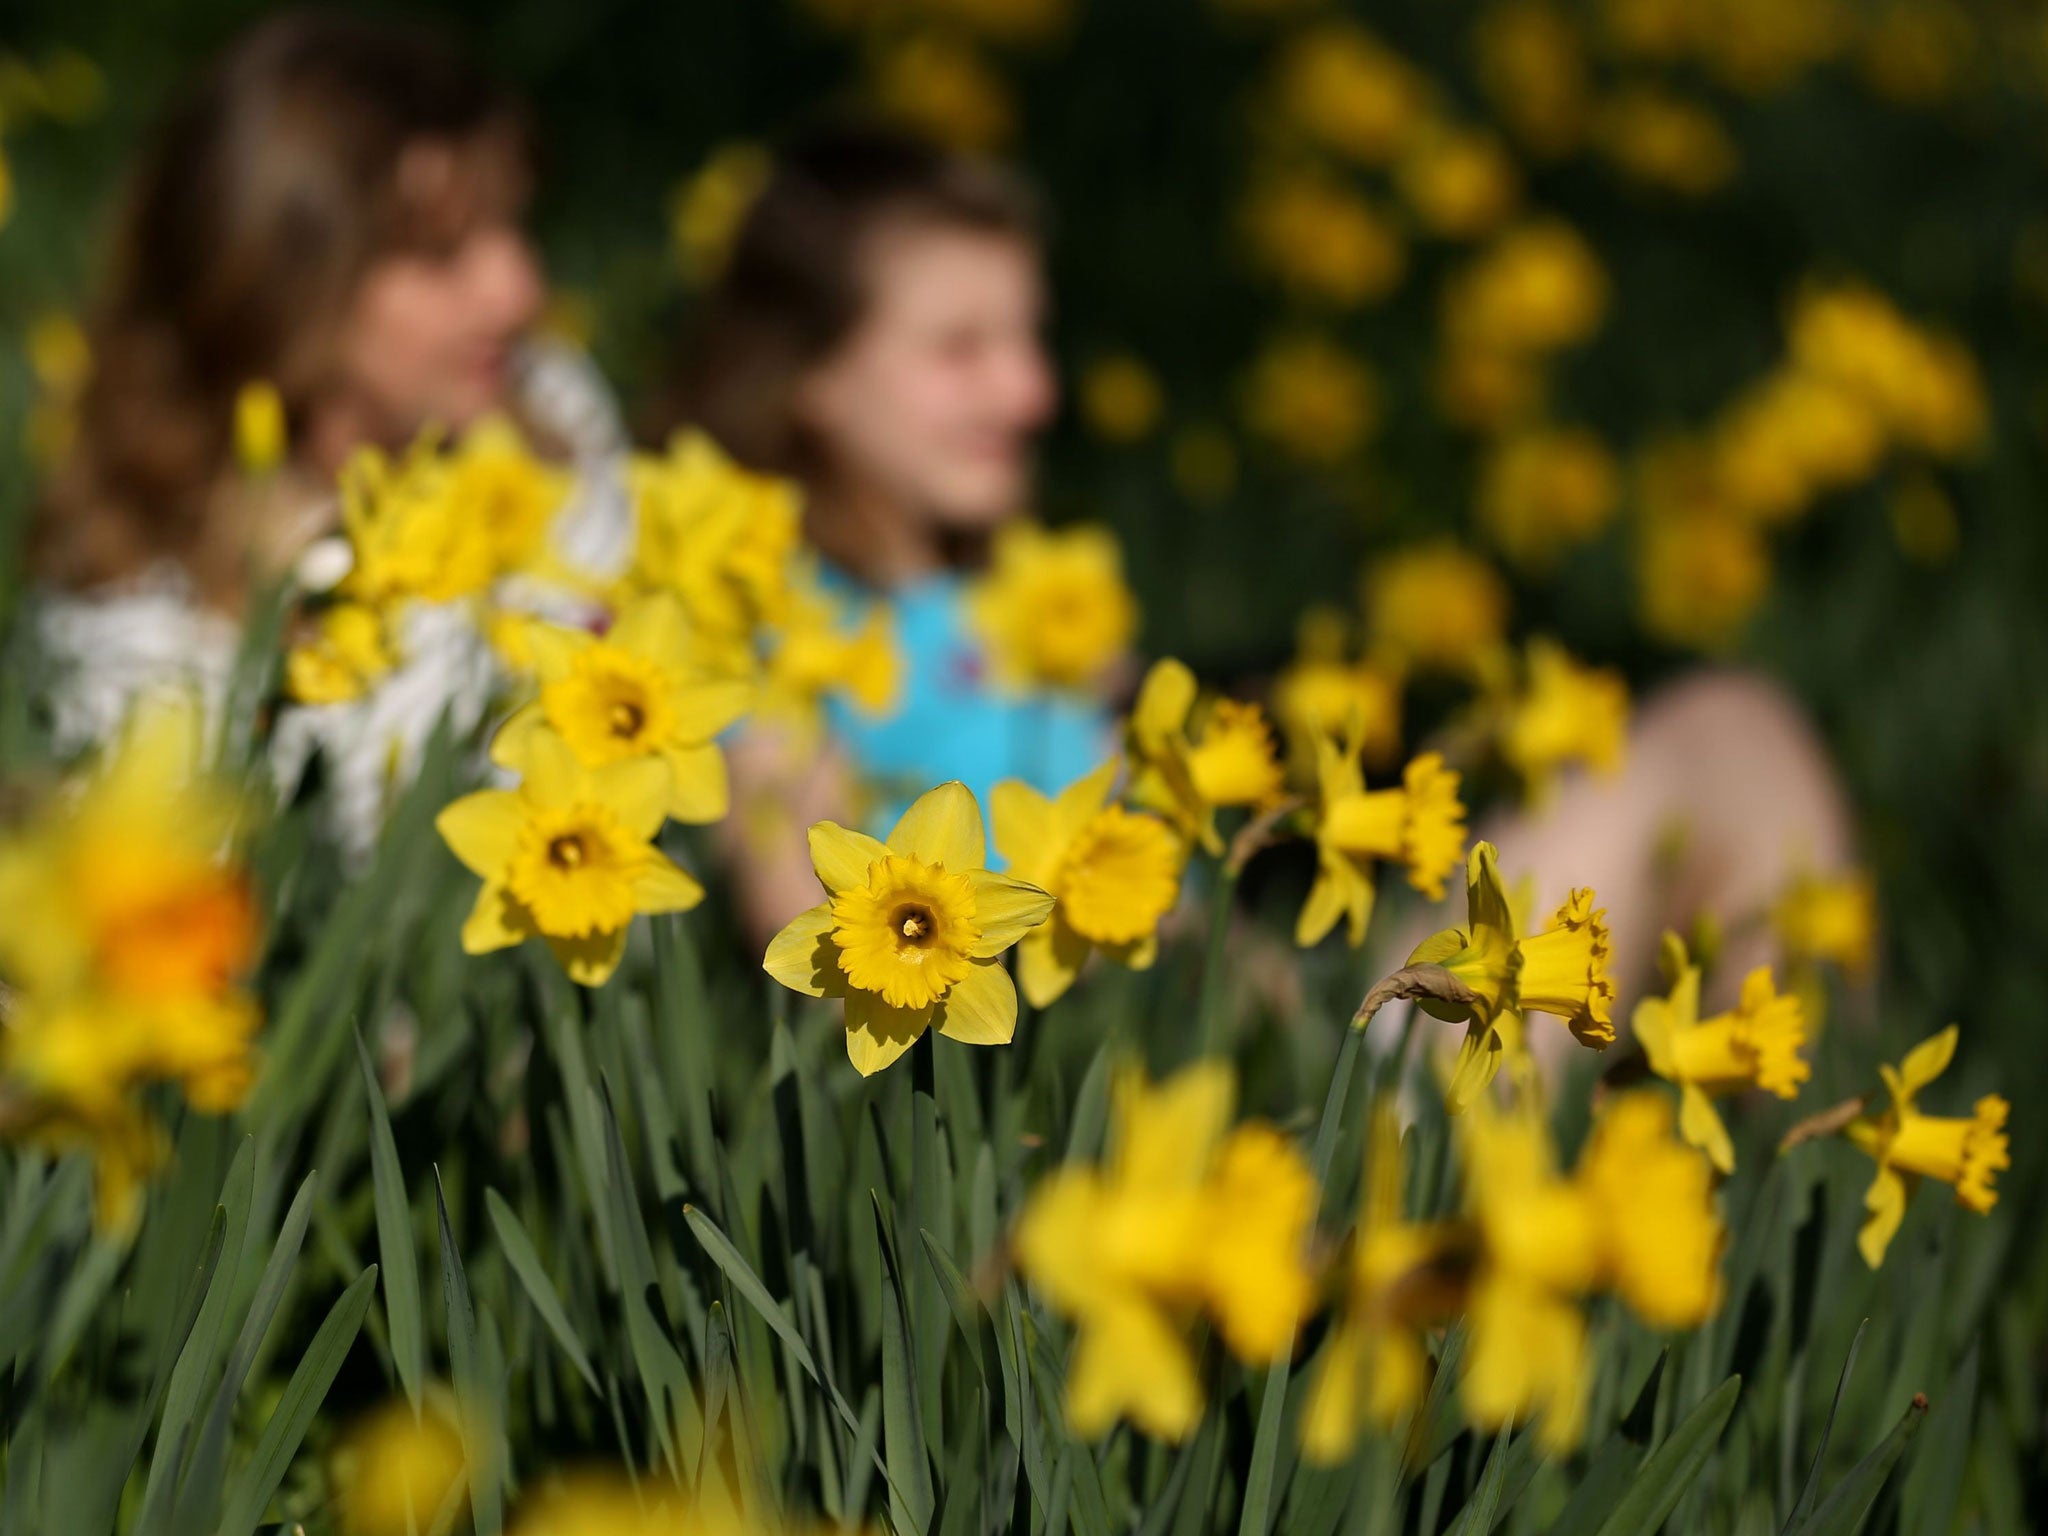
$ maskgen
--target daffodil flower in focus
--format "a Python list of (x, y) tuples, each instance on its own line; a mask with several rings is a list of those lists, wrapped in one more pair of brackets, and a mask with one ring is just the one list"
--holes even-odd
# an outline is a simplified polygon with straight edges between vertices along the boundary
[(1452, 1113), (1460, 1113), (1495, 1076), (1504, 1053), (1521, 1050), (1521, 1016), (1534, 1010), (1562, 1018), (1582, 1045), (1603, 1050), (1615, 1039), (1611, 1013), (1616, 990), (1607, 969), (1610, 945), (1604, 910), (1594, 908), (1591, 888), (1575, 888), (1543, 930), (1521, 937), (1498, 868), (1496, 848), (1484, 841), (1474, 845), (1468, 860), (1468, 923), (1426, 939), (1409, 957), (1408, 965), (1440, 965), (1475, 995), (1469, 1004), (1424, 997), (1418, 1004), (1435, 1017), (1469, 1024), (1445, 1095)]
[(849, 1056), (857, 1070), (868, 1076), (892, 1063), (929, 1028), (967, 1044), (1005, 1044), (1013, 1037), (1017, 1014), (1016, 990), (998, 957), (1048, 917), (1055, 898), (1035, 885), (987, 870), (982, 813), (971, 792), (956, 780), (926, 792), (908, 808), (884, 842), (828, 821), (811, 826), (811, 860), (829, 899), (792, 920), (770, 943), (763, 965), (772, 977), (801, 994), (844, 999)]
[(1158, 817), (1109, 803), (1119, 764), (1114, 758), (1051, 799), (1022, 780), (998, 782), (991, 794), (994, 841), (1013, 875), (1050, 892), (1056, 901), (1049, 920), (1025, 935), (1018, 946), (1018, 975), (1026, 997), (1037, 1007), (1046, 1007), (1068, 989), (1092, 950), (1099, 949), (1134, 970), (1149, 968), (1157, 952), (1157, 926), (1177, 901), (1187, 849), (1177, 833)]
[(1264, 806), (1280, 799), (1284, 776), (1268, 721), (1257, 705), (1217, 699), (1204, 711), (1197, 708), (1197, 685), (1191, 670), (1173, 657), (1157, 661), (1144, 680), (1127, 726), (1133, 801), (1168, 816), (1187, 837), (1214, 855), (1223, 851), (1214, 816), (1218, 808)]
[(1635, 1010), (1631, 1025), (1655, 1073), (1680, 1087), (1679, 1125), (1686, 1141), (1705, 1152), (1723, 1174), (1734, 1171), (1734, 1147), (1712, 1100), (1756, 1087), (1790, 1101), (1812, 1070), (1798, 1054), (1806, 1039), (1804, 1012), (1798, 997), (1777, 994), (1768, 966), (1754, 969), (1745, 980), (1737, 1008), (1702, 1021), (1699, 1017), (1700, 972), (1676, 934), (1664, 935), (1662, 961), (1670, 986), (1666, 997), (1644, 999)]
[(671, 773), (671, 793), (664, 812), (677, 821), (700, 824), (719, 820), (729, 807), (729, 786), (724, 758), (714, 738), (737, 719), (750, 702), (751, 686), (742, 680), (699, 676), (684, 666), (687, 624), (679, 602), (669, 594), (653, 594), (627, 603), (603, 638), (560, 626), (534, 624), (525, 633), (526, 644), (541, 686), (539, 698), (513, 715), (492, 743), (492, 758), (501, 765), (521, 771), (537, 736), (550, 733), (566, 744), (582, 766), (591, 769), (634, 758), (653, 757), (665, 762)]
[(542, 937), (574, 981), (586, 986), (601, 986), (619, 965), (631, 919), (638, 913), (682, 912), (702, 901), (703, 887), (651, 843), (675, 794), (669, 764), (659, 756), (629, 757), (587, 768), (563, 739), (551, 731), (534, 731), (520, 757), (524, 778), (516, 790), (479, 790), (442, 810), (436, 826), (458, 859), (485, 881), (461, 936), (466, 953), (485, 953)]
[(2009, 1141), (2005, 1128), (2011, 1107), (2001, 1095), (1979, 1097), (1969, 1117), (1924, 1115), (1916, 1106), (1917, 1094), (1946, 1070), (1953, 1057), (1959, 1033), (1953, 1024), (1911, 1050), (1896, 1069), (1887, 1063), (1879, 1067), (1891, 1102), (1881, 1114), (1861, 1116), (1844, 1130), (1845, 1137), (1876, 1160), (1877, 1171), (1865, 1197), (1867, 1216), (1858, 1236), (1859, 1249), (1871, 1268), (1878, 1268), (1902, 1221), (1907, 1201), (1921, 1177), (1953, 1185), (1957, 1204), (1980, 1215), (1996, 1205), (1995, 1175), (2010, 1166)]
[(1431, 900), (1442, 899), (1446, 878), (1464, 855), (1465, 809), (1458, 796), (1459, 777), (1436, 753), (1423, 753), (1409, 763), (1400, 787), (1367, 792), (1357, 744), (1325, 738), (1318, 740), (1318, 792), (1314, 815), (1318, 873), (1296, 922), (1295, 941), (1304, 948), (1318, 943), (1343, 917), (1348, 943), (1355, 948), (1362, 944), (1375, 899), (1373, 864), (1381, 859), (1404, 865), (1411, 884)]

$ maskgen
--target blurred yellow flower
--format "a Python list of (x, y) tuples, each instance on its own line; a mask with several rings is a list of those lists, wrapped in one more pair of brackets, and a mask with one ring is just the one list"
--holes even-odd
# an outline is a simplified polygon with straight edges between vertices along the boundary
[(1519, 565), (1541, 570), (1552, 563), (1562, 547), (1586, 541), (1604, 528), (1613, 515), (1620, 498), (1619, 472), (1613, 456), (1598, 435), (1587, 429), (1537, 426), (1504, 437), (1489, 450), (1481, 469), (1477, 495), (1479, 520), (1499, 548)]
[(764, 146), (751, 141), (733, 141), (715, 147), (695, 173), (678, 187), (671, 203), (671, 238), (684, 281), (694, 287), (706, 287), (721, 275), (732, 246), (754, 202), (767, 185), (773, 169), (772, 157)]
[(1156, 374), (1136, 355), (1116, 352), (1099, 358), (1090, 364), (1080, 379), (1079, 398), (1082, 418), (1097, 436), (1111, 443), (1131, 443), (1146, 437), (1156, 428), (1163, 413), (1163, 393)]
[(1406, 268), (1406, 248), (1396, 225), (1358, 194), (1332, 176), (1295, 169), (1268, 175), (1253, 183), (1243, 206), (1242, 220), (1249, 248), (1258, 265), (1298, 297), (1339, 306), (1350, 306), (1382, 300), (1398, 286)]
[(667, 1480), (645, 1479), (637, 1484), (620, 1475), (584, 1472), (555, 1482), (524, 1503), (508, 1529), (511, 1536), (760, 1536), (799, 1528), (744, 1517), (727, 1502), (697, 1504), (683, 1496)]
[(810, 828), (811, 860), (828, 899), (790, 922), (769, 944), (763, 966), (780, 983), (808, 996), (844, 999), (849, 1057), (858, 1071), (868, 1076), (892, 1063), (929, 1028), (967, 1044), (1003, 1044), (1012, 1038), (1017, 1017), (1016, 992), (998, 956), (1050, 916), (1055, 897), (1033, 884), (988, 871), (982, 815), (971, 792), (955, 781), (926, 792), (907, 809), (885, 842), (826, 821)]
[(1138, 605), (1124, 580), (1121, 551), (1113, 533), (1101, 525), (1080, 525), (1054, 531), (1022, 518), (1005, 524), (994, 537), (990, 569), (970, 588), (966, 598), (967, 619), (986, 645), (996, 683), (1009, 689), (1084, 688), (1097, 683), (1126, 656), (1138, 628)]
[(1513, 210), (1520, 196), (1519, 174), (1505, 149), (1491, 133), (1438, 123), (1417, 134), (1404, 151), (1395, 170), (1396, 185), (1422, 227), (1442, 238), (1471, 239), (1495, 229)]
[(913, 33), (882, 46), (870, 60), (868, 94), (879, 111), (956, 148), (974, 153), (999, 149), (1015, 134), (1016, 112), (1008, 86), (980, 51), (958, 38), (934, 31)]
[(409, 1536), (432, 1529), (436, 1516), (465, 1475), (466, 1463), (461, 1433), (440, 1413), (431, 1408), (417, 1418), (409, 1405), (400, 1401), (370, 1414), (349, 1432), (336, 1453), (336, 1474), (343, 1536)]
[(1802, 874), (1791, 882), (1775, 901), (1770, 912), (1771, 925), (1787, 960), (1794, 963), (1832, 962), (1856, 979), (1867, 975), (1872, 962), (1876, 921), (1875, 885), (1865, 870), (1851, 870), (1832, 875)]
[(1363, 361), (1322, 336), (1298, 335), (1271, 340), (1252, 363), (1244, 384), (1244, 411), (1249, 428), (1293, 458), (1315, 465), (1336, 465), (1361, 448), (1378, 428), (1381, 391), (1371, 371)]
[(1315, 141), (1367, 165), (1389, 164), (1422, 121), (1428, 102), (1427, 84), (1413, 66), (1365, 29), (1347, 21), (1324, 21), (1296, 34), (1285, 46), (1277, 63), (1273, 94), (1284, 118)]
[(1491, 349), (1543, 353), (1584, 342), (1601, 323), (1607, 306), (1608, 278), (1586, 239), (1560, 218), (1546, 217), (1525, 222), (1504, 232), (1445, 282), (1443, 306), (1445, 331), (1452, 339)]
[(1256, 705), (1219, 699), (1198, 711), (1196, 679), (1183, 663), (1168, 657), (1154, 664), (1142, 684), (1125, 731), (1132, 776), (1130, 795), (1135, 803), (1164, 814), (1185, 837), (1217, 855), (1223, 850), (1214, 815), (1217, 808), (1263, 806), (1279, 799), (1285, 781), (1268, 724)]
[(1388, 668), (1361, 660), (1348, 660), (1347, 618), (1331, 609), (1310, 609), (1297, 624), (1297, 655), (1274, 681), (1273, 711), (1288, 743), (1290, 757), (1300, 775), (1314, 778), (1320, 739), (1344, 736), (1354, 739), (1363, 762), (1378, 765), (1391, 759), (1401, 744), (1401, 680)]
[(296, 702), (312, 705), (341, 703), (361, 697), (371, 684), (391, 670), (396, 659), (379, 612), (364, 603), (345, 601), (332, 604), (319, 613), (311, 636), (290, 648), (285, 659), (286, 693)]
[(1626, 684), (1615, 670), (1582, 666), (1554, 641), (1539, 636), (1528, 644), (1523, 686), (1500, 703), (1499, 745), (1502, 756), (1522, 779), (1532, 799), (1545, 794), (1557, 773), (1569, 764), (1580, 763), (1607, 775), (1619, 770), (1626, 753), (1630, 708)]
[(1803, 513), (1813, 497), (1866, 478), (1876, 469), (1886, 448), (1884, 425), (1868, 402), (1836, 378), (1800, 369), (1780, 369), (1741, 394), (1722, 413), (1714, 434), (1715, 476), (1730, 505), (1744, 515), (1769, 525)]
[(1624, 174), (1642, 183), (1697, 198), (1718, 191), (1734, 179), (1740, 164), (1739, 151), (1724, 125), (1705, 107), (1658, 86), (1637, 85), (1621, 88), (1599, 108), (1597, 136), (1602, 153)]
[(743, 469), (701, 430), (676, 433), (663, 457), (636, 456), (628, 474), (638, 530), (632, 577), (642, 587), (672, 590), (680, 597), (692, 626), (712, 637), (738, 645), (750, 660), (755, 627), (781, 617), (789, 589), (791, 560), (800, 542), (800, 497), (793, 483)]
[(1318, 862), (1315, 879), (1297, 920), (1294, 939), (1303, 947), (1318, 943), (1342, 916), (1351, 948), (1362, 944), (1374, 901), (1373, 862), (1383, 860), (1401, 863), (1412, 886), (1433, 901), (1442, 899), (1446, 878), (1464, 858), (1465, 807), (1458, 797), (1459, 777), (1436, 753), (1422, 753), (1407, 765), (1400, 788), (1367, 792), (1356, 743), (1328, 737), (1318, 742), (1318, 791), (1313, 813)]
[(526, 643), (540, 686), (539, 698), (514, 713), (492, 743), (492, 761), (520, 772), (536, 734), (551, 734), (567, 745), (584, 769), (636, 758), (656, 757), (668, 766), (672, 783), (665, 816), (686, 823), (708, 823), (724, 817), (730, 800), (726, 768), (716, 737), (739, 718), (752, 698), (747, 681), (692, 675), (681, 663), (687, 648), (686, 623), (679, 602), (668, 593), (654, 593), (628, 601), (602, 639), (578, 630), (540, 623), (527, 628)]
[(1439, 357), (1434, 371), (1433, 392), (1439, 408), (1449, 421), (1474, 432), (1499, 432), (1539, 417), (1548, 387), (1541, 362), (1528, 354), (1485, 345), (1472, 337), (1452, 337)]
[[(813, 567), (807, 562), (792, 566), (781, 596), (779, 618), (766, 629), (767, 656), (761, 676), (758, 715), (794, 726), (801, 734), (814, 735), (822, 726), (820, 710), (826, 696), (843, 695), (865, 714), (881, 714), (891, 708), (902, 682), (903, 660), (897, 644), (893, 614), (885, 602), (871, 602), (857, 621), (849, 621), (838, 604), (818, 584)], [(724, 654), (725, 647), (714, 647), (714, 661)]]
[(483, 954), (541, 936), (572, 979), (584, 986), (603, 986), (623, 956), (629, 924), (637, 913), (681, 912), (697, 906), (704, 888), (652, 844), (675, 792), (669, 763), (660, 756), (625, 757), (587, 768), (564, 739), (546, 729), (531, 731), (520, 752), (521, 782), (516, 790), (483, 790), (458, 799), (441, 811), (435, 825), (457, 858), (485, 882), (461, 934), (465, 953)]
[(1702, 512), (1650, 517), (1640, 531), (1637, 554), (1638, 602), (1644, 629), (1659, 639), (1713, 653), (1732, 646), (1768, 589), (1771, 573), (1768, 551), (1754, 525), (1729, 515)]
[(1597, 1217), (1600, 1285), (1613, 1290), (1646, 1323), (1659, 1330), (1691, 1329), (1704, 1324), (1720, 1306), (1722, 1289), (1718, 1266), (1726, 1232), (1714, 1205), (1714, 1176), (1707, 1159), (1673, 1135), (1673, 1110), (1667, 1097), (1653, 1091), (1634, 1091), (1611, 1100), (1596, 1118), (1573, 1175)]
[(1813, 287), (1799, 298), (1790, 321), (1789, 349), (1795, 364), (1863, 395), (1899, 441), (1940, 457), (1960, 457), (1978, 448), (1986, 434), (1988, 414), (1984, 384), (1973, 357), (1958, 339), (1914, 326), (1883, 295), (1865, 284), (1848, 283)]
[(1876, 94), (1901, 105), (1926, 107), (1948, 99), (1967, 77), (1981, 46), (1978, 21), (1963, 5), (1913, 0), (1885, 0), (1862, 18), (1857, 29), (1857, 64), (1862, 78)]
[(1473, 30), (1478, 78), (1500, 119), (1533, 155), (1545, 159), (1556, 159), (1575, 150), (1585, 135), (1590, 114), (1592, 89), (1584, 39), (1569, 12), (1549, 0), (1500, 0), (1484, 9)]
[[(74, 318), (68, 314), (53, 313), (40, 316), (29, 325), (23, 346), (38, 387), (38, 397), (31, 407), (24, 431), (24, 444), (33, 463), (44, 471), (56, 467), (69, 452), (77, 434), (77, 406), (90, 377), (93, 357), (87, 335)], [(0, 204), (4, 204), (6, 171), (4, 153), (0, 153)]]
[(1317, 1198), (1316, 1186), (1298, 1150), (1270, 1127), (1253, 1123), (1228, 1132), (1236, 1085), (1227, 1063), (1198, 1062), (1155, 1088), (1129, 1067), (1114, 1080), (1109, 1151), (1101, 1169), (1069, 1165), (1042, 1179), (1027, 1201), (1012, 1243), (1022, 1272), (1057, 1310), (1075, 1320), (1076, 1340), (1066, 1382), (1066, 1411), (1075, 1435), (1094, 1440), (1125, 1416), (1154, 1438), (1183, 1440), (1200, 1419), (1204, 1398), (1188, 1330), (1196, 1313), (1212, 1315), (1231, 1349), (1247, 1360), (1266, 1363), (1284, 1353), (1314, 1297), (1305, 1249)]
[(1867, 1216), (1858, 1236), (1859, 1249), (1871, 1269), (1879, 1267), (1904, 1215), (1906, 1203), (1922, 1177), (1953, 1185), (1957, 1204), (1978, 1214), (1988, 1213), (1996, 1203), (1995, 1175), (2011, 1166), (2007, 1132), (2009, 1103), (1997, 1094), (1979, 1098), (1970, 1117), (1927, 1116), (1916, 1107), (1917, 1094), (1948, 1069), (1959, 1035), (1953, 1024), (1911, 1050), (1897, 1069), (1886, 1063), (1879, 1068), (1891, 1101), (1882, 1113), (1863, 1115), (1844, 1130), (1846, 1138), (1873, 1158), (1878, 1168), (1865, 1197)]
[(1109, 803), (1119, 763), (1113, 759), (1051, 798), (1021, 780), (1005, 780), (993, 786), (990, 805), (994, 842), (1011, 875), (1049, 892), (1056, 901), (1049, 919), (1018, 941), (1017, 976), (1026, 997), (1035, 1007), (1044, 1008), (1068, 990), (1090, 952), (1098, 947), (1118, 962), (1136, 969), (1149, 968), (1156, 954), (1158, 925), (1177, 902), (1187, 845), (1159, 818)]
[(1394, 668), (1475, 672), (1504, 642), (1509, 595), (1498, 573), (1481, 558), (1447, 541), (1408, 545), (1374, 561), (1367, 570), (1363, 593), (1371, 656)]
[(1807, 1038), (1804, 1011), (1797, 997), (1777, 995), (1768, 966), (1754, 969), (1745, 980), (1738, 1008), (1703, 1021), (1699, 1017), (1700, 972), (1676, 934), (1665, 934), (1661, 957), (1669, 989), (1665, 998), (1644, 998), (1633, 1013), (1632, 1028), (1654, 1072), (1680, 1088), (1679, 1128), (1687, 1142), (1703, 1151), (1723, 1174), (1734, 1170), (1734, 1148), (1712, 1099), (1758, 1088), (1790, 1101), (1812, 1072), (1798, 1053)]
[(285, 406), (274, 384), (264, 380), (256, 380), (244, 385), (235, 396), (233, 417), (235, 453), (241, 472), (252, 477), (261, 477), (273, 473), (285, 458), (289, 445)]

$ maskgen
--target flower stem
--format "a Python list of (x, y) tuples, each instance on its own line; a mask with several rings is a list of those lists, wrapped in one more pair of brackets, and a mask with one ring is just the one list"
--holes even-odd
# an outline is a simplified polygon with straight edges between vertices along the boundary
[(1224, 956), (1238, 875), (1227, 863), (1219, 861), (1215, 867), (1201, 985), (1198, 999), (1197, 1022), (1198, 1056), (1205, 1058), (1218, 1052), (1222, 1043), (1223, 1026)]

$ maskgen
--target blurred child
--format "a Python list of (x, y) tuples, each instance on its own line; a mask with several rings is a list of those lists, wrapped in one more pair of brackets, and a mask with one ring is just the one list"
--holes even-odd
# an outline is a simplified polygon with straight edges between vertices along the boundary
[[(998, 692), (965, 610), (965, 578), (983, 556), (992, 531), (1030, 508), (1034, 442), (1056, 407), (1055, 382), (1039, 336), (1045, 302), (1036, 217), (1024, 190), (1002, 170), (885, 130), (845, 127), (825, 130), (788, 148), (742, 226), (700, 326), (683, 411), (746, 465), (794, 478), (805, 491), (805, 534), (825, 564), (825, 583), (855, 607), (885, 598), (894, 612), (903, 672), (897, 707), (878, 720), (835, 707), (831, 749), (815, 757), (756, 728), (735, 752), (736, 824), (747, 825), (749, 803), (781, 806), (783, 825), (855, 816), (855, 785), (879, 786), (886, 804), (948, 779), (963, 779), (984, 802), (995, 781), (1016, 776), (1053, 791), (1093, 768), (1113, 745), (1109, 719), (1099, 703), (1069, 694)], [(770, 929), (814, 899), (814, 880), (799, 836), (741, 859), (750, 917)]]

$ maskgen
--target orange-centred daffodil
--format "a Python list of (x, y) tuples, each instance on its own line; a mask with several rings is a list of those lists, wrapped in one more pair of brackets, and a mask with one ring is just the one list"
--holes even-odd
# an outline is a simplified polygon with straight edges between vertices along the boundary
[(1864, 1114), (1844, 1129), (1845, 1137), (1872, 1157), (1878, 1166), (1865, 1198), (1867, 1216), (1858, 1236), (1859, 1249), (1871, 1268), (1878, 1268), (1902, 1221), (1908, 1198), (1922, 1177), (1953, 1185), (1957, 1204), (1978, 1214), (1988, 1213), (1996, 1203), (1995, 1177), (2010, 1165), (2009, 1141), (2005, 1128), (2011, 1107), (2001, 1095), (1987, 1095), (1977, 1099), (1971, 1116), (1955, 1117), (1927, 1115), (1916, 1107), (1917, 1094), (1946, 1070), (1956, 1049), (1958, 1030), (1953, 1024), (1911, 1050), (1896, 1069), (1887, 1063), (1879, 1068), (1891, 1102), (1881, 1114)]
[(1049, 920), (1025, 935), (1018, 946), (1018, 978), (1033, 1007), (1046, 1007), (1068, 989), (1092, 950), (1099, 948), (1119, 963), (1139, 970), (1149, 967), (1157, 952), (1157, 927), (1178, 898), (1187, 845), (1161, 818), (1109, 803), (1119, 764), (1113, 758), (1051, 799), (1024, 781), (1003, 780), (990, 793), (994, 841), (1013, 875), (1049, 891), (1056, 901)]
[(1367, 792), (1357, 743), (1322, 738), (1317, 741), (1318, 791), (1314, 817), (1318, 872), (1296, 923), (1295, 942), (1305, 947), (1319, 942), (1342, 916), (1349, 945), (1362, 944), (1375, 898), (1373, 862), (1384, 859), (1404, 864), (1411, 885), (1434, 901), (1442, 898), (1446, 879), (1464, 853), (1465, 809), (1458, 796), (1459, 777), (1436, 753), (1422, 753), (1408, 764), (1401, 787)]
[(1812, 1071), (1798, 1053), (1807, 1038), (1803, 1008), (1797, 996), (1777, 994), (1769, 967), (1758, 967), (1746, 977), (1737, 1008), (1702, 1021), (1699, 1017), (1700, 970), (1691, 963), (1682, 940), (1667, 932), (1660, 957), (1670, 986), (1666, 997), (1643, 999), (1632, 1016), (1633, 1029), (1655, 1073), (1680, 1087), (1679, 1126), (1686, 1141), (1705, 1152), (1723, 1174), (1734, 1171), (1734, 1147), (1712, 1100), (1756, 1087), (1790, 1101)]
[(1004, 1044), (1013, 1037), (1017, 1013), (1016, 990), (998, 957), (1050, 915), (1055, 898), (1037, 885), (987, 870), (983, 818), (972, 793), (956, 780), (924, 793), (905, 812), (884, 842), (828, 821), (811, 826), (812, 863), (829, 898), (788, 924), (769, 944), (763, 967), (780, 983), (806, 995), (844, 999), (849, 1057), (865, 1076), (889, 1066), (929, 1028), (968, 1044)]
[(480, 954), (543, 937), (573, 980), (585, 986), (601, 986), (618, 966), (634, 914), (688, 911), (703, 899), (703, 887), (652, 844), (675, 794), (669, 762), (658, 756), (626, 757), (588, 768), (559, 734), (533, 731), (520, 756), (524, 777), (516, 790), (482, 790), (453, 802), (437, 817), (436, 826), (458, 859), (485, 881), (461, 936), (466, 953)]
[(686, 665), (687, 623), (679, 602), (670, 594), (656, 593), (629, 601), (602, 639), (579, 630), (544, 624), (529, 625), (524, 638), (541, 686), (539, 698), (511, 716), (492, 744), (492, 758), (501, 765), (521, 771), (537, 734), (552, 734), (566, 744), (583, 768), (593, 769), (631, 758), (656, 757), (668, 765), (672, 785), (665, 815), (685, 823), (709, 823), (723, 817), (729, 805), (729, 787), (724, 759), (715, 738), (745, 711), (751, 696), (751, 685), (738, 679), (701, 677)]

